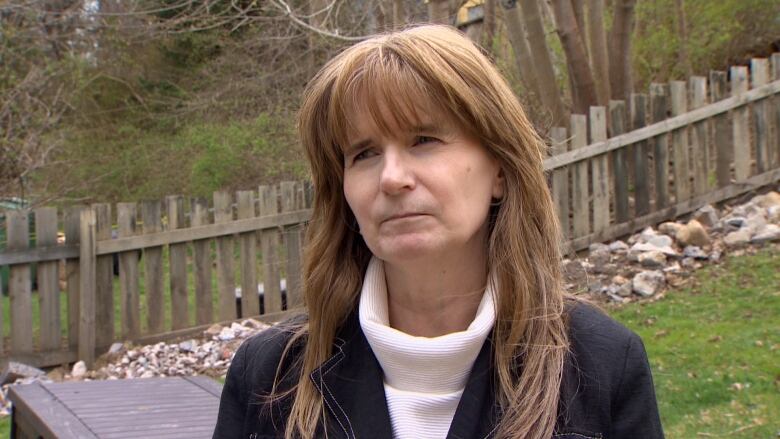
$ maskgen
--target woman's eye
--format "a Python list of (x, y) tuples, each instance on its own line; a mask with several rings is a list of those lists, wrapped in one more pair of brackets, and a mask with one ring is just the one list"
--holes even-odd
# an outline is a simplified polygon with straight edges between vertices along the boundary
[(374, 155), (374, 152), (370, 149), (366, 149), (362, 151), (361, 151), (353, 156), (353, 162), (368, 158)]
[(416, 136), (415, 139), (414, 144), (416, 145), (430, 143), (440, 141), (437, 138), (428, 136)]

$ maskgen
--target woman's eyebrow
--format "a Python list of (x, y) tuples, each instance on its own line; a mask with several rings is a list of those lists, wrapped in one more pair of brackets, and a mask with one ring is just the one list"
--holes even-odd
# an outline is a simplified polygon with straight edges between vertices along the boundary
[(371, 143), (371, 139), (363, 139), (359, 141), (348, 146), (343, 152), (344, 155), (347, 156), (356, 151), (358, 151), (366, 147)]

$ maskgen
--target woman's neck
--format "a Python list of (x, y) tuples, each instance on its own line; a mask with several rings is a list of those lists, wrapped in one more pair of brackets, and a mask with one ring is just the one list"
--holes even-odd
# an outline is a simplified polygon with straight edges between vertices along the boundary
[(399, 265), (385, 262), (385, 273), (388, 295), (388, 309), (390, 326), (405, 333), (416, 336), (433, 337), (465, 330), (474, 319), (485, 289), (487, 277), (483, 254), (476, 254), (466, 258), (437, 258), (434, 264), (418, 264)]

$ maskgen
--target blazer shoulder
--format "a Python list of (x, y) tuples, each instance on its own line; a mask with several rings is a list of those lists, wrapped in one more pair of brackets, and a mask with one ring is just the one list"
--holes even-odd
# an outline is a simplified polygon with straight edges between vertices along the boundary
[(572, 348), (575, 352), (582, 349), (600, 351), (605, 350), (616, 351), (625, 350), (630, 343), (636, 342), (639, 338), (636, 334), (595, 306), (587, 303), (578, 303), (570, 304), (567, 310), (567, 318)]
[(272, 326), (246, 339), (239, 348), (243, 355), (245, 366), (245, 378), (248, 386), (257, 391), (265, 390), (270, 391), (276, 376), (280, 363), (287, 365), (293, 364), (299, 354), (299, 350), (294, 346), (285, 354), (287, 347), (296, 333), (307, 322), (307, 315), (301, 314), (290, 318)]

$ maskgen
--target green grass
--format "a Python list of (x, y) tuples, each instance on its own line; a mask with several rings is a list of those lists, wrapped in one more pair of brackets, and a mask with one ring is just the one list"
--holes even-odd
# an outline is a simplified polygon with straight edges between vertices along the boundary
[(661, 300), (651, 303), (630, 304), (611, 310), (611, 314), (639, 334), (644, 340), (653, 370), (662, 420), (668, 438), (726, 437), (731, 438), (774, 438), (780, 426), (777, 415), (780, 411), (780, 352), (780, 256), (776, 247), (751, 256), (728, 258), (723, 265), (709, 267), (697, 272), (691, 286), (670, 292)]

